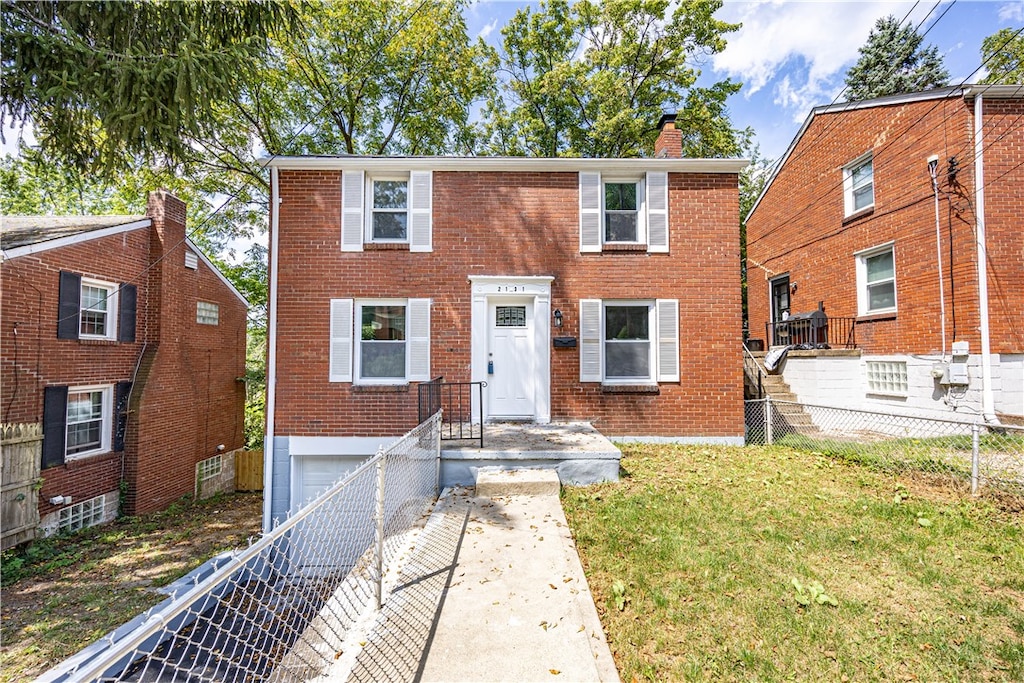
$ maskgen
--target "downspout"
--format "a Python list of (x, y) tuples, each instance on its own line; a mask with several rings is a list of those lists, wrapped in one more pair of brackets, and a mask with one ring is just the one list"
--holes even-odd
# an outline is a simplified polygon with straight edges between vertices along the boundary
[(928, 159), (928, 170), (931, 178), (934, 200), (938, 278), (940, 313), (940, 326), (942, 361), (946, 361), (946, 327), (945, 323), (946, 313), (944, 298), (944, 286), (943, 267), (941, 247), (941, 230), (939, 208), (939, 193), (937, 176), (938, 156), (934, 155)]
[(276, 382), (276, 324), (277, 314), (276, 297), (278, 289), (278, 234), (280, 201), (277, 168), (273, 166), (270, 170), (271, 190), (270, 221), (268, 312), (266, 386), (267, 395), (265, 408), (266, 430), (264, 441), (264, 485), (263, 508), (263, 532), (268, 533), (272, 527), (271, 517), (273, 490), (273, 444), (275, 412)]
[(983, 97), (980, 92), (975, 95), (974, 112), (975, 201), (977, 257), (979, 300), (979, 319), (981, 350), (982, 384), (982, 411), (985, 421), (990, 424), (999, 424), (994, 407), (994, 397), (992, 386), (991, 348), (989, 322), (989, 299), (987, 281), (987, 256), (985, 230), (985, 219), (983, 119)]

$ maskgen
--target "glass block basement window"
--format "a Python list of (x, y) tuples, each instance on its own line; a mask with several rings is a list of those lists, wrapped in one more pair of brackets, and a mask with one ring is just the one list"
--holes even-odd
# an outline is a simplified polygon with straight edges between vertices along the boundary
[(901, 361), (867, 361), (867, 376), (869, 393), (905, 396), (908, 392), (908, 384), (906, 363)]
[(222, 455), (217, 455), (198, 463), (198, 477), (200, 482), (208, 480), (221, 474), (223, 468)]
[(59, 511), (58, 532), (63, 533), (75, 531), (100, 524), (103, 520), (105, 497), (102, 495), (64, 508)]

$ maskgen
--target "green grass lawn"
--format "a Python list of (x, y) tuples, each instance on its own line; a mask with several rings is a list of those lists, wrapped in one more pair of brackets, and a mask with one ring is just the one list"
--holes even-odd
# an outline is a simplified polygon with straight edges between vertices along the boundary
[(563, 501), (622, 680), (823, 680), (1024, 681), (1024, 519), (986, 499), (965, 498), (940, 484), (780, 447), (720, 448), (624, 445), (621, 482), (563, 490)]

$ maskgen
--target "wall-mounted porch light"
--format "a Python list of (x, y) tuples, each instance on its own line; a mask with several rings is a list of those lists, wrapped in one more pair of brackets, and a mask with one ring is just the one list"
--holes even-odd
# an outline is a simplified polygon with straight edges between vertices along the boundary
[(562, 328), (563, 324), (563, 315), (560, 309), (556, 309), (553, 313), (555, 328)]

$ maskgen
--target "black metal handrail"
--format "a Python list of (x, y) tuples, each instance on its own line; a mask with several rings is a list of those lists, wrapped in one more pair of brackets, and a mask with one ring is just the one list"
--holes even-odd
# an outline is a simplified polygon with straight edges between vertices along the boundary
[[(483, 424), (483, 388), (487, 386), (486, 382), (445, 382), (443, 376), (438, 376), (427, 382), (423, 382), (418, 385), (418, 416), (420, 422), (440, 410), (442, 411), (441, 436), (442, 441), (466, 440), (475, 439), (479, 440), (479, 447), (483, 448), (484, 429)], [(476, 395), (477, 419), (474, 421), (474, 387), (476, 387)]]
[(744, 372), (752, 388), (756, 384), (756, 399), (764, 398), (765, 394), (763, 378), (765, 376), (765, 372), (761, 365), (746, 346), (744, 346)]
[(802, 318), (766, 323), (766, 334), (771, 346), (807, 344), (819, 348), (837, 348), (852, 349), (856, 348), (856, 317), (835, 317), (829, 316), (823, 320)]

